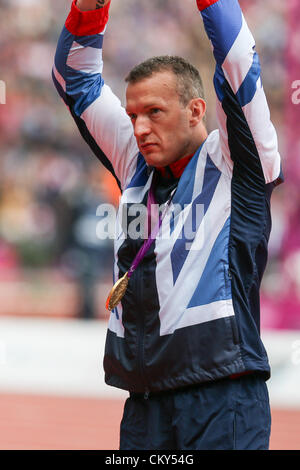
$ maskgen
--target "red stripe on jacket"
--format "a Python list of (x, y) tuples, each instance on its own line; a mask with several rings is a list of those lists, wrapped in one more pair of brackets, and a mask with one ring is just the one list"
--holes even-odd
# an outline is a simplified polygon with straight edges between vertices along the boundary
[(197, 0), (197, 5), (199, 10), (201, 11), (215, 3), (216, 3), (220, 0)]

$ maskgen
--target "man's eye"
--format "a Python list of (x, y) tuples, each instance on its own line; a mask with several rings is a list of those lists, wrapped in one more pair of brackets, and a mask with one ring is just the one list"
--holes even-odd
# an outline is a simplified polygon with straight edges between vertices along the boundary
[(158, 114), (161, 110), (158, 108), (152, 108), (150, 111), (151, 114)]
[(129, 116), (132, 122), (133, 121), (136, 119), (136, 114), (129, 114)]

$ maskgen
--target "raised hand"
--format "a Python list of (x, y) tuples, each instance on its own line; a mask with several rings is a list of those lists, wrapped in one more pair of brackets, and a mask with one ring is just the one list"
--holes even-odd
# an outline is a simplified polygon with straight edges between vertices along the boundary
[(110, 0), (96, 0), (96, 9), (102, 8), (107, 4), (108, 4)]
[(106, 6), (111, 0), (77, 0), (76, 6), (82, 11), (88, 11), (98, 9), (100, 9)]

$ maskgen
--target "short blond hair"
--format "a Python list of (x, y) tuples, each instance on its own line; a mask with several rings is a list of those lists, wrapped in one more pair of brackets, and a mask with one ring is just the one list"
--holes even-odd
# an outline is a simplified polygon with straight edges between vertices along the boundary
[(181, 101), (186, 106), (192, 98), (198, 98), (204, 99), (204, 90), (202, 80), (199, 71), (190, 63), (181, 57), (164, 55), (162, 56), (153, 57), (135, 66), (125, 78), (125, 82), (132, 84), (136, 83), (144, 79), (152, 76), (153, 74), (165, 71), (169, 71), (173, 72), (176, 78), (177, 86), (177, 91)]

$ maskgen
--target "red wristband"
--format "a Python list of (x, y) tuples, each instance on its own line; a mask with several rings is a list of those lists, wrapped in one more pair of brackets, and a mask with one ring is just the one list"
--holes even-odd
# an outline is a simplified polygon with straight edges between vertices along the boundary
[(102, 33), (108, 21), (109, 15), (109, 8), (111, 3), (110, 1), (107, 5), (100, 9), (89, 11), (80, 11), (76, 5), (76, 0), (73, 0), (70, 12), (66, 21), (65, 25), (68, 31), (72, 34), (78, 36), (87, 36)]
[(220, 0), (197, 0), (197, 5), (199, 10), (201, 11), (215, 3)]

